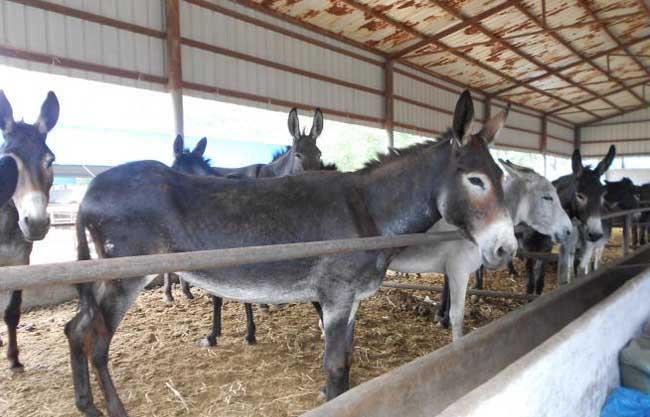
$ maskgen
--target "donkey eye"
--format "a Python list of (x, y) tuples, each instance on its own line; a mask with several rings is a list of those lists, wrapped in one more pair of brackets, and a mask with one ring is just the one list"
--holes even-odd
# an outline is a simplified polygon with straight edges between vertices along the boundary
[(553, 201), (553, 198), (550, 196), (543, 196), (542, 199), (548, 201)]
[(483, 189), (485, 189), (485, 187), (484, 183), (480, 178), (476, 177), (470, 177), (467, 179), (471, 182), (470, 183)]
[(584, 194), (580, 193), (579, 192), (576, 196), (578, 202), (582, 204), (586, 203), (587, 199), (587, 198)]

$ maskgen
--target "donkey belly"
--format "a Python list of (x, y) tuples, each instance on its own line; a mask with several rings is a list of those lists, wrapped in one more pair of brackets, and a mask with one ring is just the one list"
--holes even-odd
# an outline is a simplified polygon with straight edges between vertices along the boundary
[(446, 273), (447, 266), (450, 260), (459, 257), (465, 261), (474, 264), (478, 264), (477, 269), (481, 265), (479, 249), (472, 242), (465, 240), (457, 240), (418, 246), (411, 246), (399, 253), (390, 263), (389, 268), (398, 272), (419, 273)]
[(313, 261), (292, 261), (290, 262), (276, 262), (227, 268), (186, 272), (179, 273), (182, 278), (192, 284), (216, 296), (245, 302), (274, 304), (279, 303), (318, 301), (317, 288), (314, 284), (317, 277), (312, 276)]

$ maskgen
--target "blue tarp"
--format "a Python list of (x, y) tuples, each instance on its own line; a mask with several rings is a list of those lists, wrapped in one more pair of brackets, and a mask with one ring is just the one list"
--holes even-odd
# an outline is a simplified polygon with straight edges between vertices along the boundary
[(650, 417), (650, 395), (631, 389), (621, 387), (613, 391), (609, 396), (600, 417)]

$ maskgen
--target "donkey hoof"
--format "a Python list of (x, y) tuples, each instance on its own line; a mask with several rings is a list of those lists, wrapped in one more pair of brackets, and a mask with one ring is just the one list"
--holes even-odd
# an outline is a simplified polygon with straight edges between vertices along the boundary
[(327, 401), (326, 388), (324, 387), (320, 389), (318, 396), (318, 400), (321, 401)]
[(208, 336), (198, 340), (196, 344), (198, 347), (207, 348), (213, 347), (217, 345), (217, 343), (216, 338), (212, 338)]
[(188, 291), (189, 292), (185, 292), (184, 294), (187, 299), (192, 300), (195, 298), (192, 293)]
[(21, 363), (17, 363), (15, 364), (14, 364), (10, 367), (10, 371), (14, 374), (20, 374), (24, 373), (24, 367)]
[(479, 299), (480, 298), (476, 295), (472, 295), (470, 298), (471, 302), (475, 302), (474, 303), (478, 301)]
[(172, 304), (174, 302), (174, 298), (170, 295), (166, 294), (165, 295), (163, 298), (164, 303), (168, 304)]
[(257, 343), (256, 338), (256, 337), (252, 336), (254, 337), (246, 337), (245, 340), (248, 345), (255, 345)]

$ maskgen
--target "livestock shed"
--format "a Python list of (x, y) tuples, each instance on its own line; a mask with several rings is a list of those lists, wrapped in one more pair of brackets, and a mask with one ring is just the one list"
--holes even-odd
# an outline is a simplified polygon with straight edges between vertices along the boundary
[[(650, 214), (650, 2), (643, 0), (0, 0), (0, 91), (0, 120), (5, 143), (0, 154), (0, 300), (7, 328), (0, 335), (8, 347), (9, 370), (0, 371), (0, 416), (21, 416), (296, 416), (493, 415), (507, 409), (520, 416), (597, 416), (620, 382), (618, 355), (631, 339), (650, 331), (650, 249), (646, 244)], [(36, 91), (44, 96), (50, 90), (33, 125), (19, 120)], [(313, 117), (311, 130), (300, 129), (298, 115)], [(515, 255), (509, 273), (501, 268)], [(178, 277), (183, 293), (171, 288)], [(460, 263), (474, 269), (459, 273)]]

